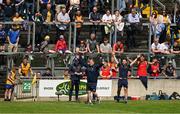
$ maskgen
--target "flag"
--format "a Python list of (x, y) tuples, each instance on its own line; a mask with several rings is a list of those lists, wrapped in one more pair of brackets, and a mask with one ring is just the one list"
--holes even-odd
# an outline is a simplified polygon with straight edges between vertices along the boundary
[(32, 81), (32, 84), (33, 86), (36, 82), (37, 78), (36, 74), (35, 74)]

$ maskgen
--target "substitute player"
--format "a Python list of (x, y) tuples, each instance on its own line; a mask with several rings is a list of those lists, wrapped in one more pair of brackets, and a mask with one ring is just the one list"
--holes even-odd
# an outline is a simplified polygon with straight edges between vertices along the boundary
[(16, 70), (14, 66), (8, 75), (6, 82), (5, 88), (6, 90), (5, 89), (5, 94), (4, 101), (11, 101), (12, 93), (14, 88), (16, 76)]

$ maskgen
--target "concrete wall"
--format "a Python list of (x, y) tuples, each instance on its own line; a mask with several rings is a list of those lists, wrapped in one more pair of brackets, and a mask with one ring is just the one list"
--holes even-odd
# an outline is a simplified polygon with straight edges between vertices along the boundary
[[(146, 95), (147, 94), (152, 94), (152, 92), (154, 92), (158, 93), (160, 89), (161, 90), (164, 92), (165, 92), (169, 95), (170, 95), (175, 91), (179, 93), (180, 93), (180, 80), (174, 79), (149, 79), (148, 82), (148, 90), (146, 91), (141, 82), (139, 79), (130, 79), (128, 80), (129, 82), (129, 86), (128, 93), (129, 91), (129, 96), (141, 96), (141, 97)], [(116, 95), (117, 87), (117, 80), (114, 80), (113, 83), (113, 87), (112, 87), (113, 89), (112, 94), (113, 96)], [(123, 90), (122, 93), (123, 95)]]

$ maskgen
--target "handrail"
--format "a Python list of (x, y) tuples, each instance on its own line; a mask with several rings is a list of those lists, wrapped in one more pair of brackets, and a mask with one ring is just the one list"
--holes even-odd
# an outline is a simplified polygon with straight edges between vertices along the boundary
[(158, 0), (154, 0), (155, 2), (163, 8), (164, 11), (165, 9), (166, 8), (164, 4)]

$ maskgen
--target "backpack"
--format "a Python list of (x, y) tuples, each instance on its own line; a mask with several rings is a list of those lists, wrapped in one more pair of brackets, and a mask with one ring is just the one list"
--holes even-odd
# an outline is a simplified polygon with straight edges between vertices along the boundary
[(159, 90), (159, 100), (169, 100), (169, 96), (164, 92), (163, 94), (162, 90)]
[(177, 92), (173, 92), (171, 96), (168, 98), (171, 100), (175, 99), (178, 100), (176, 99), (180, 100), (180, 96)]

